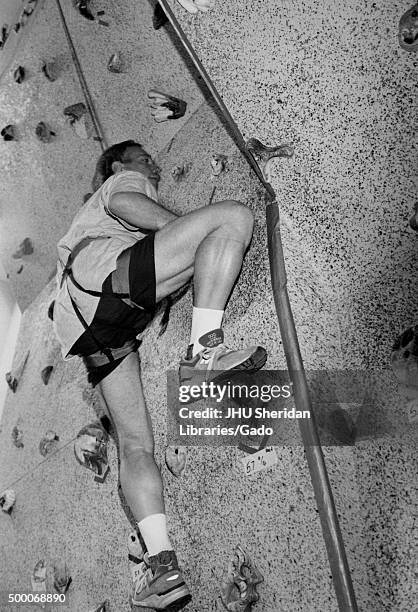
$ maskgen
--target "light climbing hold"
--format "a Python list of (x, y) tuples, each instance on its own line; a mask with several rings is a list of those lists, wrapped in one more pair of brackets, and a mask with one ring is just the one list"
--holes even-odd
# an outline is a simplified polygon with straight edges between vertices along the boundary
[(176, 166), (172, 169), (171, 174), (174, 181), (177, 182), (185, 178), (190, 171), (192, 167), (192, 163), (191, 162), (187, 162)]
[(165, 458), (166, 464), (169, 470), (174, 476), (178, 477), (182, 475), (186, 466), (187, 458), (187, 452), (186, 447), (181, 446), (177, 447), (167, 446), (165, 453)]
[(211, 163), (212, 171), (213, 176), (219, 176), (224, 170), (226, 166), (227, 161), (227, 157), (226, 156), (221, 154), (216, 154), (218, 155), (212, 155)]
[(264, 578), (254, 563), (246, 552), (238, 544), (234, 549), (232, 559), (229, 561), (226, 579), (223, 581), (221, 589), (221, 600), (227, 610), (231, 612), (250, 612), (254, 603), (259, 600), (259, 595), (256, 590), (257, 585), (263, 582)]
[(31, 578), (31, 584), (33, 592), (38, 593), (46, 593), (46, 572), (47, 570), (45, 560), (42, 559), (37, 562), (34, 568)]
[(56, 80), (58, 76), (58, 68), (56, 63), (51, 61), (52, 62), (44, 62), (42, 65), (41, 70), (47, 79), (52, 82)]
[(81, 429), (74, 444), (74, 451), (77, 461), (85, 467), (91, 470), (96, 474), (95, 481), (103, 483), (110, 470), (107, 455), (108, 435), (104, 430), (99, 423), (95, 422)]
[(10, 124), (8, 124), (2, 129), (0, 133), (1, 135), (5, 141), (11, 141), (16, 139), (16, 129), (14, 125)]
[(25, 70), (22, 66), (18, 66), (13, 73), (13, 77), (16, 83), (21, 84), (25, 78)]
[(80, 14), (84, 17), (89, 20), (94, 20), (95, 18), (90, 9), (90, 0), (75, 0), (75, 6), (78, 10)]
[(80, 138), (85, 139), (90, 138), (93, 132), (93, 127), (89, 121), (89, 117), (87, 111), (87, 107), (81, 102), (69, 106), (64, 109), (64, 114), (67, 118), (69, 123), (73, 128), (76, 133)]
[(153, 21), (152, 21), (154, 30), (157, 30), (164, 26), (168, 21), (168, 19), (165, 12), (159, 3), (157, 1), (157, 3), (154, 10), (153, 17)]
[(177, 119), (185, 115), (187, 104), (185, 101), (170, 95), (166, 94), (153, 89), (148, 92), (149, 101), (151, 108), (151, 114), (156, 122), (164, 122), (162, 121)]
[(16, 496), (15, 491), (11, 489), (7, 489), (1, 493), (0, 498), (0, 506), (2, 510), (6, 513), (11, 514), (14, 505), (16, 500)]
[(418, 387), (418, 324), (407, 329), (398, 337), (393, 346), (391, 356), (391, 364), (394, 372), (399, 381), (405, 385), (410, 386)]
[(18, 448), (22, 448), (24, 447), (23, 440), (23, 430), (19, 429), (17, 425), (15, 425), (12, 431), (11, 437), (12, 437), (13, 444)]
[(54, 431), (48, 430), (43, 437), (40, 442), (39, 447), (40, 454), (45, 457), (55, 449), (60, 438)]
[(37, 124), (35, 131), (35, 133), (37, 137), (41, 142), (48, 143), (52, 141), (56, 135), (56, 133), (50, 129), (50, 127), (44, 122), (42, 121)]
[(270, 183), (271, 177), (271, 172), (272, 160), (277, 157), (292, 157), (294, 154), (294, 149), (292, 145), (286, 144), (275, 147), (270, 147), (263, 144), (262, 142), (255, 138), (252, 138), (247, 141), (246, 145), (248, 150), (253, 156), (263, 174), (266, 181)]
[(187, 11), (192, 14), (197, 14), (199, 11), (206, 12), (211, 9), (214, 5), (214, 0), (178, 0), (179, 4)]
[(418, 3), (417, 3), (403, 14), (399, 22), (398, 37), (399, 43), (402, 49), (412, 52), (418, 50)]
[(64, 561), (60, 561), (54, 564), (54, 588), (58, 593), (63, 594), (67, 592), (70, 585), (72, 581), (72, 578), (69, 572), (67, 565)]
[(22, 242), (19, 246), (19, 247), (12, 256), (13, 259), (19, 259), (25, 256), (32, 254), (34, 250), (33, 245), (31, 239), (27, 237)]
[(108, 70), (114, 73), (122, 73), (124, 70), (124, 62), (122, 57), (120, 53), (116, 52), (117, 53), (112, 54), (107, 64)]
[(49, 381), (51, 374), (53, 370), (53, 366), (51, 365), (47, 365), (41, 372), (41, 377), (44, 384), (47, 385)]

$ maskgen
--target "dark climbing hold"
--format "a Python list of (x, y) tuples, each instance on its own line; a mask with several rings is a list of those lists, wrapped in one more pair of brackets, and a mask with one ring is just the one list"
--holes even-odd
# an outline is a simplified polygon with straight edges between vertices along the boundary
[(50, 129), (48, 125), (44, 122), (42, 121), (37, 124), (35, 131), (36, 135), (41, 142), (48, 143), (52, 141), (56, 135), (56, 133)]
[(95, 18), (91, 11), (89, 6), (90, 2), (90, 0), (76, 0), (75, 5), (79, 12), (82, 16), (89, 20), (94, 20)]
[(47, 311), (48, 317), (52, 322), (53, 320), (54, 308), (55, 302), (56, 301), (52, 301), (49, 306)]
[(71, 577), (66, 563), (62, 561), (58, 561), (54, 566), (54, 588), (58, 593), (63, 594), (67, 592), (70, 585), (72, 581), (72, 577)]
[(80, 102), (66, 107), (63, 112), (65, 116), (67, 116), (73, 121), (79, 120), (87, 111), (87, 108), (84, 103)]
[(45, 457), (55, 449), (59, 441), (59, 437), (53, 430), (48, 430), (43, 437), (40, 442), (39, 447), (40, 454)]
[(11, 514), (14, 504), (16, 500), (16, 496), (15, 491), (11, 489), (7, 489), (1, 493), (0, 498), (0, 508), (6, 513)]
[(7, 372), (5, 376), (6, 381), (9, 387), (12, 391), (14, 393), (15, 393), (17, 388), (18, 382), (16, 378), (10, 373), (12, 372)]
[(406, 11), (400, 19), (398, 31), (398, 38), (401, 48), (407, 51), (413, 52), (418, 50), (418, 4), (416, 4)]
[(78, 434), (74, 444), (74, 451), (77, 461), (85, 467), (91, 470), (96, 474), (95, 479), (96, 482), (104, 482), (110, 470), (107, 457), (108, 434), (104, 430), (99, 423), (96, 422), (82, 428)]
[(17, 448), (23, 448), (24, 446), (22, 439), (23, 439), (23, 431), (19, 429), (17, 425), (13, 428), (11, 435), (13, 443)]
[(164, 26), (168, 21), (168, 19), (165, 12), (159, 3), (157, 3), (155, 7), (154, 13), (153, 16), (153, 26), (155, 30), (157, 30)]
[(4, 24), (6, 25), (2, 26), (0, 36), (0, 50), (4, 46), (9, 36), (9, 28), (8, 24)]
[(44, 384), (47, 385), (49, 381), (51, 374), (53, 370), (53, 366), (51, 365), (47, 365), (41, 372), (41, 377)]
[(165, 93), (153, 89), (148, 92), (148, 97), (151, 108), (151, 114), (156, 122), (161, 122), (181, 118), (185, 114), (187, 106), (186, 102), (180, 99)]
[(124, 63), (121, 55), (119, 52), (115, 52), (109, 59), (108, 64), (108, 70), (114, 73), (119, 73), (123, 72), (124, 68)]
[(17, 271), (16, 273), (19, 274), (23, 271), (24, 267), (22, 264)]
[(58, 76), (58, 71), (56, 63), (52, 62), (44, 62), (41, 69), (43, 73), (48, 80), (52, 82), (56, 80)]
[(30, 238), (25, 238), (19, 246), (19, 247), (12, 256), (13, 259), (19, 259), (23, 257), (24, 256), (32, 254), (34, 250), (33, 245)]
[(15, 126), (10, 124), (6, 126), (1, 130), (1, 135), (5, 141), (11, 141), (16, 139), (16, 135)]
[(13, 74), (13, 77), (16, 83), (21, 84), (25, 78), (25, 70), (22, 66), (18, 66), (15, 70)]

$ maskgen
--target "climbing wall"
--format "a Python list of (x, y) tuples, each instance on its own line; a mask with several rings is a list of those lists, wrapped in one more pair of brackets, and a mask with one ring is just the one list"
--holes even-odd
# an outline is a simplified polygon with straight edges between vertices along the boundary
[[(289, 280), (289, 292), (307, 368), (385, 368), (392, 340), (416, 314), (414, 294), (399, 287), (410, 287), (416, 265), (416, 239), (406, 226), (413, 199), (414, 150), (410, 139), (412, 104), (410, 75), (415, 58), (399, 51), (394, 33), (405, 6), (361, 7), (353, 3), (337, 12), (335, 7), (263, 5), (230, 2), (203, 16), (191, 17), (172, 5), (245, 136), (257, 136), (269, 144), (293, 141), (296, 157), (275, 163), (273, 181), (282, 211), (282, 229)], [(31, 573), (38, 560), (46, 561), (48, 585), (52, 590), (52, 568), (58, 557), (66, 560), (73, 580), (68, 593), (70, 611), (91, 611), (108, 598), (112, 612), (128, 610), (129, 578), (126, 547), (131, 518), (118, 489), (116, 445), (112, 439), (109, 446), (111, 472), (103, 484), (94, 482), (93, 475), (76, 462), (72, 445), (79, 429), (101, 415), (99, 402), (89, 387), (80, 361), (62, 363), (46, 312), (54, 287), (50, 283), (26, 310), (15, 358), (15, 370), (29, 350), (29, 356), (15, 392), (8, 395), (0, 435), (0, 489), (14, 488), (17, 498), (12, 515), (0, 514), (0, 534), (5, 560), (0, 589), (29, 590)], [(158, 339), (158, 320), (147, 331), (140, 351), (146, 397), (156, 433), (156, 457), (164, 476), (169, 526), (194, 599), (186, 608), (191, 612), (221, 612), (220, 587), (233, 548), (239, 543), (252, 557), (264, 577), (254, 611), (335, 612), (337, 605), (304, 453), (300, 445), (277, 447), (278, 464), (253, 476), (245, 476), (239, 461), (245, 454), (235, 447), (189, 448), (185, 473), (176, 480), (164, 464), (166, 421), (166, 370), (175, 369), (188, 343), (191, 303), (190, 290), (174, 307), (166, 334)], [(286, 367), (270, 288), (266, 244), (263, 192), (214, 111), (193, 84), (174, 88), (163, 64), (148, 82), (192, 102), (187, 115), (174, 126), (154, 126), (133, 94), (119, 110), (118, 95), (126, 88), (102, 90), (99, 71), (85, 59), (86, 76), (97, 98), (98, 110), (112, 142), (132, 135), (132, 113), (138, 112), (143, 140), (162, 166), (161, 201), (175, 212), (184, 213), (219, 199), (240, 199), (255, 212), (256, 224), (252, 246), (225, 316), (226, 339), (229, 344), (260, 343), (268, 348), (268, 368)], [(408, 435), (373, 440), (369, 434), (353, 447), (326, 447), (324, 451), (360, 610), (379, 612), (412, 610), (417, 598), (416, 568), (417, 542), (413, 509), (416, 505), (414, 431), (412, 424)], [(79, 142), (66, 125), (72, 143), (71, 158), (80, 170), (84, 184), (65, 184), (73, 203), (59, 223), (69, 223), (87, 189), (93, 163), (85, 157), (88, 146), (96, 158), (97, 142)], [(117, 16), (110, 4), (103, 2), (107, 20), (143, 28), (141, 41), (169, 40), (166, 34), (150, 30), (151, 9), (144, 3), (144, 16), (129, 2)], [(91, 57), (87, 32), (110, 53), (105, 34), (117, 38), (118, 28), (80, 21), (73, 30), (81, 57)], [(398, 385), (388, 371), (380, 393), (386, 416), (394, 422), (407, 419)], [(376, 122), (365, 112), (354, 122), (366, 96), (371, 96), (387, 123), (371, 131)], [(50, 455), (41, 456), (38, 443), (48, 429), (59, 437)], [(210, 163), (212, 154), (227, 155), (226, 171), (213, 178)], [(355, 52), (336, 38), (348, 21)], [(21, 430), (23, 447), (12, 444), (13, 427)], [(359, 77), (360, 101), (352, 95), (353, 74)], [(54, 365), (47, 386), (41, 379), (42, 369)], [(180, 166), (188, 168), (185, 176), (175, 181), (172, 171)], [(133, 78), (135, 62), (126, 76), (105, 74), (107, 78)], [(139, 43), (132, 36), (126, 48), (132, 54)], [(342, 87), (330, 86), (339, 68)], [(60, 159), (67, 173), (70, 165), (62, 150)], [(127, 113), (117, 130), (113, 121), (122, 113)], [(311, 46), (307, 27), (316, 28)], [(43, 19), (56, 19), (51, 9)], [(358, 62), (359, 75), (348, 61)]]

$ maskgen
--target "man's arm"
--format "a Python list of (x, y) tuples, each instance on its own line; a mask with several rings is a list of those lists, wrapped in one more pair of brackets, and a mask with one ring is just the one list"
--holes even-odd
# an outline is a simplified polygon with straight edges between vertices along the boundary
[(169, 211), (149, 197), (144, 194), (133, 192), (118, 192), (111, 196), (108, 207), (109, 211), (121, 219), (126, 221), (133, 226), (151, 230), (158, 230), (177, 217), (173, 212)]

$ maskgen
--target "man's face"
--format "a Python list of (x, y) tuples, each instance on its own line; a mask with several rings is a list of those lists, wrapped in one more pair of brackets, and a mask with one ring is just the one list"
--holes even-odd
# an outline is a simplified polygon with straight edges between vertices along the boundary
[(124, 169), (139, 172), (148, 178), (152, 184), (156, 187), (160, 177), (160, 171), (157, 165), (153, 161), (151, 157), (142, 147), (135, 145), (127, 147), (125, 152), (123, 164)]

